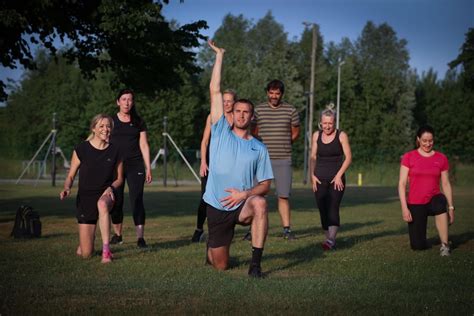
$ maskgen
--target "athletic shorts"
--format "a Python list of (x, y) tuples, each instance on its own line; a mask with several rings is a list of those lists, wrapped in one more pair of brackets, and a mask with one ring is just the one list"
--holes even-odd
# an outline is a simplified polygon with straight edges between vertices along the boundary
[(96, 224), (98, 219), (98, 210), (97, 203), (103, 193), (88, 193), (86, 194), (82, 193), (78, 193), (76, 200), (76, 217), (79, 224)]
[(243, 207), (245, 203), (244, 201), (237, 209), (233, 211), (222, 211), (215, 208), (210, 205), (207, 205), (207, 209), (208, 237), (208, 246), (211, 248), (216, 248), (224, 246), (230, 246), (234, 235), (234, 229), (236, 224), (244, 226), (250, 225), (239, 221), (239, 216)]
[(414, 212), (422, 214), (425, 216), (434, 216), (442, 214), (447, 212), (447, 201), (446, 197), (442, 194), (438, 194), (433, 196), (430, 202), (425, 204), (409, 204), (407, 205), (413, 216)]
[(274, 180), (276, 191), (277, 196), (283, 198), (289, 198), (292, 184), (292, 171), (291, 160), (271, 160), (271, 163), (274, 176)]

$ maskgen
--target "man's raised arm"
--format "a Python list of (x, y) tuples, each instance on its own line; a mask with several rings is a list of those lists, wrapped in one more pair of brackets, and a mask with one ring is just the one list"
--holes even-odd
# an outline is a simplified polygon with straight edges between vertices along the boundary
[(211, 120), (211, 124), (215, 124), (219, 120), (223, 114), (223, 102), (221, 90), (220, 86), (221, 82), (221, 74), (223, 58), (225, 50), (216, 46), (213, 41), (209, 40), (208, 42), (209, 46), (213, 49), (216, 54), (216, 57), (212, 72), (210, 84), (210, 95), (211, 107), (210, 112)]

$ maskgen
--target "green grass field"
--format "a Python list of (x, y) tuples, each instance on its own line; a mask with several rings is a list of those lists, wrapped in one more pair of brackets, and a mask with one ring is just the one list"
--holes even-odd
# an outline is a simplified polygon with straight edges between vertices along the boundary
[[(473, 215), (474, 191), (470, 186), (455, 187), (456, 223), (449, 230), (454, 249), (451, 257), (439, 257), (439, 244), (433, 220), (429, 221), (428, 235), (432, 248), (421, 253), (409, 250), (406, 225), (402, 221), (395, 187), (348, 187), (341, 211), (341, 225), (337, 251), (323, 252), (319, 245), (322, 240), (322, 233), (310, 188), (295, 187), (292, 198), (293, 225), (299, 240), (288, 242), (280, 237), (281, 230), (274, 197), (270, 196), (270, 228), (262, 263), (266, 278), (262, 280), (248, 279), (247, 272), (250, 255), (250, 243), (241, 239), (247, 229), (238, 226), (231, 250), (231, 266), (228, 271), (218, 272), (204, 265), (205, 244), (193, 244), (189, 241), (194, 229), (199, 192), (197, 187), (147, 187), (145, 198), (147, 209), (146, 239), (150, 247), (144, 251), (136, 249), (133, 225), (130, 212), (126, 209), (124, 245), (112, 247), (115, 257), (113, 264), (101, 265), (99, 254), (86, 261), (76, 257), (77, 229), (74, 214), (75, 196), (61, 203), (57, 197), (60, 187), (13, 185), (0, 185), (0, 315), (42, 314), (168, 314), (295, 315), (306, 314), (351, 315), (355, 314), (374, 315), (424, 314), (429, 315), (474, 315), (474, 219)], [(29, 204), (40, 212), (43, 225), (43, 237), (35, 240), (14, 240), (9, 237), (16, 209), (21, 204)], [(95, 248), (100, 249), (99, 235)]]

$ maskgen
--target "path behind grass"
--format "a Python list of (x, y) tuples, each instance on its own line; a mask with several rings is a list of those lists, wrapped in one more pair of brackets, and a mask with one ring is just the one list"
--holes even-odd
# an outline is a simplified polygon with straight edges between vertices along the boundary
[[(131, 213), (126, 209), (124, 245), (112, 247), (115, 257), (113, 264), (101, 265), (99, 254), (88, 260), (79, 259), (74, 254), (77, 243), (77, 225), (74, 218), (75, 197), (62, 202), (57, 198), (60, 187), (0, 185), (0, 315), (43, 314), (195, 314), (282, 315), (319, 314), (340, 315), (367, 314), (372, 315), (391, 314), (470, 315), (474, 314), (474, 247), (473, 188), (455, 186), (456, 222), (449, 230), (454, 249), (451, 257), (440, 257), (434, 221), (430, 218), (428, 234), (432, 248), (422, 252), (414, 252), (409, 249), (406, 225), (401, 220), (401, 213), (395, 187), (349, 187), (344, 198), (341, 216), (342, 225), (336, 251), (323, 252), (319, 245), (322, 240), (322, 233), (312, 194), (308, 188), (295, 188), (292, 198), (294, 230), (299, 240), (289, 242), (282, 239), (274, 197), (270, 196), (270, 229), (262, 264), (266, 277), (262, 280), (248, 279), (247, 272), (250, 255), (250, 243), (241, 240), (247, 229), (238, 227), (231, 249), (231, 269), (219, 273), (204, 265), (205, 245), (189, 243), (195, 224), (195, 212), (199, 197), (198, 187), (172, 188), (148, 187), (145, 196), (147, 212), (146, 239), (150, 246), (148, 250), (136, 249)], [(35, 240), (14, 240), (9, 237), (16, 208), (23, 203), (31, 205), (40, 212), (43, 224), (43, 237)], [(100, 235), (95, 248), (100, 249)]]

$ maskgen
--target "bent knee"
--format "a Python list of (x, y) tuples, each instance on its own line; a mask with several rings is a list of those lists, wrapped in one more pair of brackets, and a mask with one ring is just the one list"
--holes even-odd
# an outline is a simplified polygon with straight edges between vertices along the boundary
[(104, 197), (102, 197), (98, 200), (97, 204), (97, 208), (98, 206), (99, 211), (106, 210), (108, 211), (110, 207), (111, 203), (110, 203), (108, 198)]
[(266, 212), (267, 208), (267, 202), (265, 198), (261, 196), (254, 196), (251, 201), (251, 204), (253, 208), (256, 212)]

